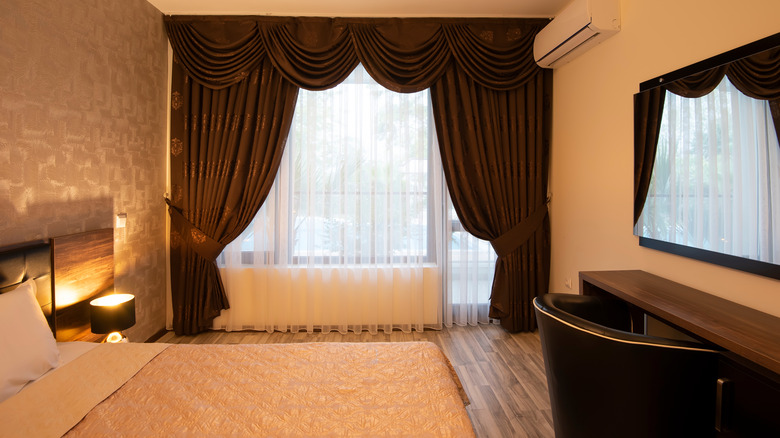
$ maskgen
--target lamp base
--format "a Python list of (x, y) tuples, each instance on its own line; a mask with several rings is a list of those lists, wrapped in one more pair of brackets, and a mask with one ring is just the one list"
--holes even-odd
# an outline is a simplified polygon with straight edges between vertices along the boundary
[(104, 343), (127, 343), (129, 342), (127, 337), (121, 332), (112, 332), (101, 342)]

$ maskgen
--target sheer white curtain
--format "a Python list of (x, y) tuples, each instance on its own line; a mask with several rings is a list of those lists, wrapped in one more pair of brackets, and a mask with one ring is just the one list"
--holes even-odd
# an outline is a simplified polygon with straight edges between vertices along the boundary
[[(451, 239), (460, 227), (448, 203), (432, 118), (429, 93), (398, 94), (377, 85), (360, 65), (345, 82), (328, 91), (300, 91), (288, 144), (272, 192), (251, 225), (220, 257), (221, 273), (231, 305), (214, 323), (214, 328), (228, 330), (305, 331), (366, 331), (418, 330), (487, 320), (485, 282), (489, 291), (495, 254), (474, 242), (474, 237)], [(474, 292), (451, 294), (450, 283), (463, 290), (468, 281), (481, 284)], [(466, 279), (448, 272), (469, 261), (476, 261), (475, 268), (463, 270)], [(464, 255), (450, 254), (448, 247), (459, 249), (462, 244)], [(453, 307), (460, 316), (453, 318)]]
[(489, 308), (489, 301), (497, 256), (489, 242), (478, 239), (463, 229), (447, 196), (448, 206), (448, 220), (445, 226), (445, 235), (448, 240), (444, 272), (445, 276), (444, 322), (446, 326), (457, 325), (473, 325), (492, 322), (488, 316)]
[(780, 245), (777, 237), (780, 230), (780, 149), (767, 102), (753, 99), (740, 92), (725, 78), (715, 91), (698, 99), (685, 98), (667, 92), (657, 153), (647, 201), (638, 225), (648, 237), (773, 263), (780, 262)]

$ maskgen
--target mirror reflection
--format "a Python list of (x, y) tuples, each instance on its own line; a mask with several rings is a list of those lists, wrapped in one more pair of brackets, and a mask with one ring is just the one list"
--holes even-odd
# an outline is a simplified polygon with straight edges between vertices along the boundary
[[(640, 245), (675, 253), (780, 279), (780, 146), (776, 127), (780, 118), (780, 49), (776, 48), (780, 40), (774, 36), (665, 76), (676, 80), (657, 79), (642, 84), (642, 91), (635, 96), (635, 234), (640, 236)], [(725, 55), (732, 59), (724, 63)]]

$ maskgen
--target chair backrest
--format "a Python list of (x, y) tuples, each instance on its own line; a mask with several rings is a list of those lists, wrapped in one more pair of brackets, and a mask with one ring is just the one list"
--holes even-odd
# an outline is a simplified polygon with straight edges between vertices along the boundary
[(556, 437), (693, 437), (714, 435), (716, 379), (718, 352), (699, 344), (630, 333), (623, 330), (629, 317), (627, 308), (615, 300), (599, 297), (564, 294), (547, 294), (534, 300), (536, 314), (543, 351)]

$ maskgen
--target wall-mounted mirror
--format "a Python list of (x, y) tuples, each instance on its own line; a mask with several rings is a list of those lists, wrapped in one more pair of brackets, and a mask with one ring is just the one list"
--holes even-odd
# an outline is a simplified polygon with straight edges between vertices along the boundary
[(780, 144), (778, 137), (780, 122), (780, 33), (640, 84), (640, 92), (634, 96), (635, 174), (634, 234), (639, 236), (639, 245), (770, 277), (780, 279)]

